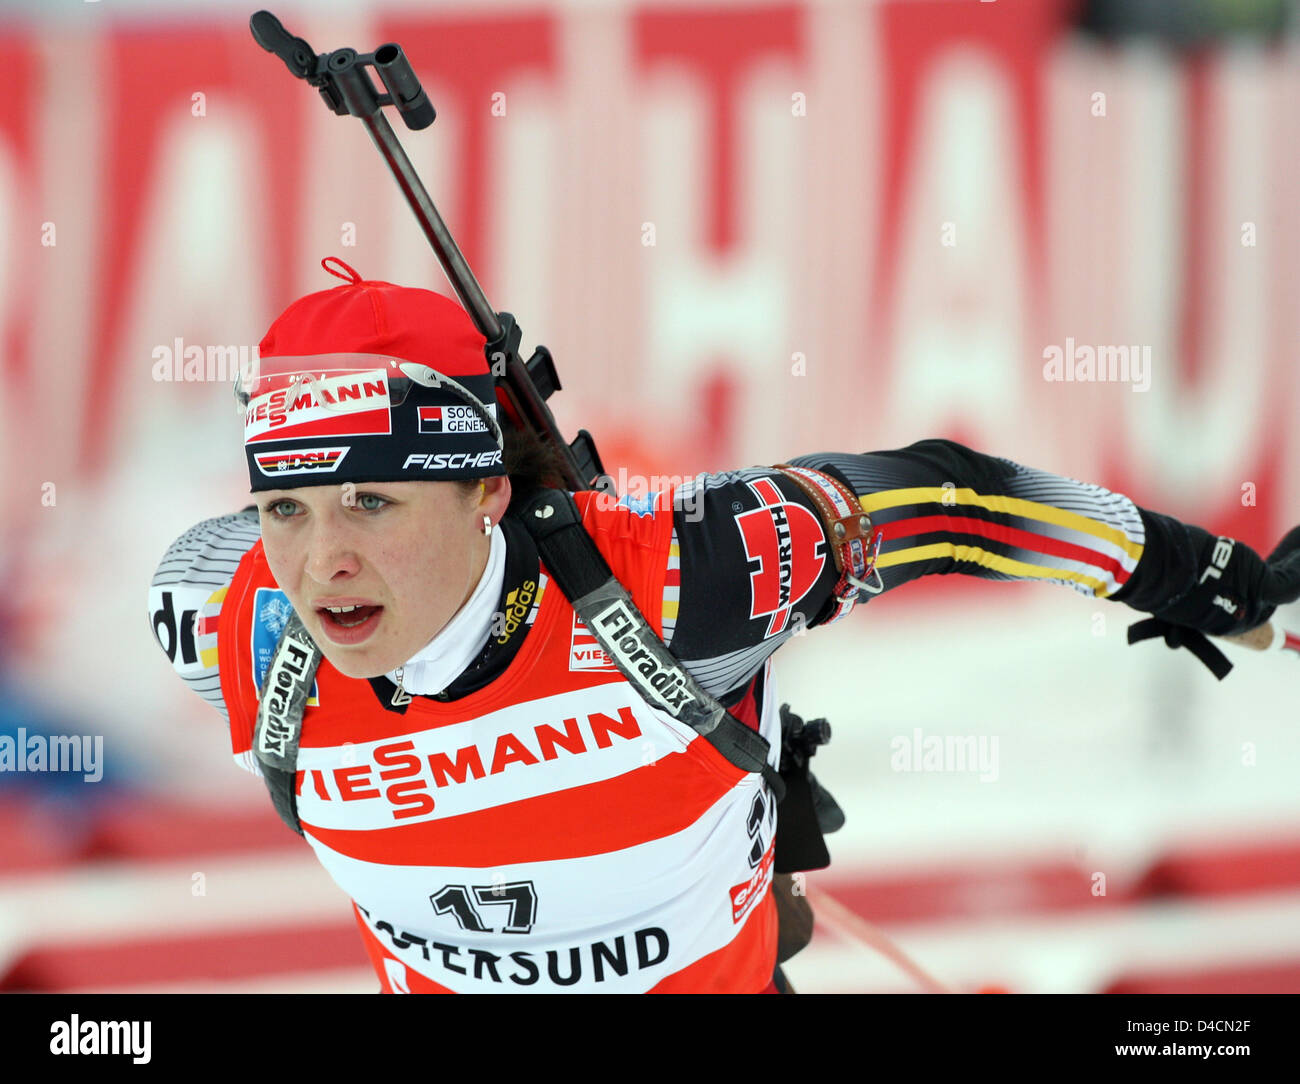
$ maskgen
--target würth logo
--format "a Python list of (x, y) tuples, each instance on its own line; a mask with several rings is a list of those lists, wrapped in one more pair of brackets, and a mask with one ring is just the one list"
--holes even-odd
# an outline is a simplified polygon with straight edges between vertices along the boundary
[(750, 619), (769, 618), (765, 638), (779, 634), (788, 626), (793, 608), (817, 582), (826, 562), (824, 532), (815, 515), (802, 505), (786, 500), (771, 480), (765, 478), (748, 484), (761, 502), (761, 507), (733, 516), (742, 535), (747, 559), (758, 562), (758, 568), (750, 571), (751, 599)]

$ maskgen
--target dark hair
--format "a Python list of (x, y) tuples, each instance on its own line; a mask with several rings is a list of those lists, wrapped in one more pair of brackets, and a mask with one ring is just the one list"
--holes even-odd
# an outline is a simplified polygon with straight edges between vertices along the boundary
[[(503, 463), (511, 483), (511, 499), (508, 511), (516, 511), (521, 504), (540, 488), (564, 488), (563, 471), (560, 454), (550, 442), (544, 441), (531, 431), (524, 431), (507, 425), (503, 427), (504, 446)], [(456, 482), (467, 499), (476, 494), (479, 488), (479, 479), (467, 479)]]

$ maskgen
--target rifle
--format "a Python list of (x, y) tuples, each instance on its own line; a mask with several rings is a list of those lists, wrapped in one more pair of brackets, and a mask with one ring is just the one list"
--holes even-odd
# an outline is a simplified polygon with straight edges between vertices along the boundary
[[(508, 422), (518, 430), (532, 432), (556, 451), (566, 488), (576, 491), (611, 487), (590, 432), (582, 428), (572, 442), (565, 441), (545, 400), (561, 388), (551, 352), (540, 344), (526, 363), (519, 357), (521, 331), (512, 313), (493, 309), (381, 109), (394, 105), (408, 128), (420, 131), (432, 124), (437, 114), (400, 46), (390, 42), (365, 55), (347, 47), (317, 55), (303, 38), (292, 36), (272, 13), (264, 10), (251, 15), (250, 30), (259, 46), (281, 58), (294, 76), (316, 87), (332, 113), (359, 117), (384, 158), (458, 297), (486, 342), (484, 351), (496, 381), (497, 399)], [(372, 67), (388, 92), (380, 94), (365, 69)]]

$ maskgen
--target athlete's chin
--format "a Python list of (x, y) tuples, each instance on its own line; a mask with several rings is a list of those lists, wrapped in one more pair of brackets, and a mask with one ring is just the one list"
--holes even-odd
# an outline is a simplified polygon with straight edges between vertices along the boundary
[(365, 638), (353, 644), (339, 642), (339, 637), (349, 635), (321, 624), (313, 634), (325, 659), (342, 675), (348, 678), (367, 680), (387, 675), (408, 662), (433, 638), (433, 634), (412, 637), (405, 623), (393, 619), (397, 616), (384, 609), (374, 620), (386, 622), (386, 627), (371, 629)]
[(381, 676), (401, 665), (401, 661), (393, 661), (390, 666), (387, 661), (371, 651), (359, 651), (342, 649), (335, 645), (323, 645), (322, 652), (327, 661), (344, 677), (359, 679), (368, 679)]
[(386, 651), (383, 645), (372, 643), (350, 645), (335, 643), (327, 630), (322, 629), (316, 640), (325, 658), (339, 673), (348, 678), (365, 679), (379, 676), (401, 664), (400, 660), (388, 664), (388, 657), (394, 654), (390, 645)]
[(326, 647), (322, 647), (322, 652), (325, 656), (326, 661), (344, 677), (379, 677), (383, 672), (383, 667), (369, 659), (359, 659), (351, 652), (332, 651)]

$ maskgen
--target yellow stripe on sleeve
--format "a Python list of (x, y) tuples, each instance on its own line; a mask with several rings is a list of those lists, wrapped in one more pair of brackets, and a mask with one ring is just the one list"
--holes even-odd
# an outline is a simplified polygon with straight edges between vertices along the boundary
[(880, 554), (876, 563), (880, 569), (922, 561), (946, 558), (972, 563), (1020, 578), (1060, 579), (1085, 584), (1099, 597), (1104, 597), (1110, 592), (1104, 582), (1083, 572), (1049, 568), (1014, 560), (978, 547), (948, 543), (935, 543)]
[(912, 504), (934, 503), (985, 508), (992, 512), (1019, 516), (1073, 529), (1111, 543), (1135, 559), (1140, 558), (1144, 546), (1130, 540), (1122, 531), (1082, 515), (1045, 504), (1007, 496), (979, 494), (969, 488), (913, 487), (872, 493), (860, 497), (861, 506), (869, 515), (878, 510)]

